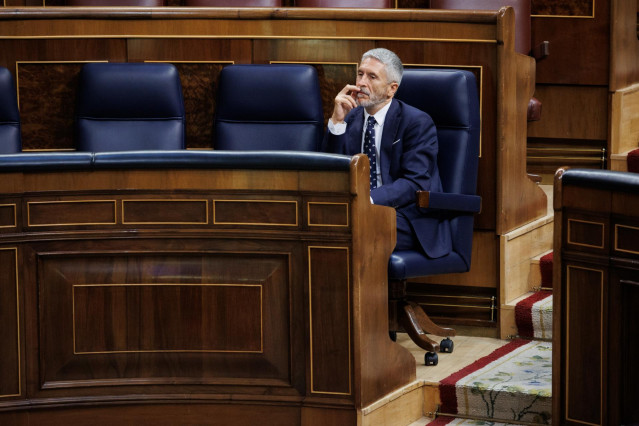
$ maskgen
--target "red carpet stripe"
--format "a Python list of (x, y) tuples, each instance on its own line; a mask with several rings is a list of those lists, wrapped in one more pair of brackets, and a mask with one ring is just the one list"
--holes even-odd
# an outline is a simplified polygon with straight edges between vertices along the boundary
[(541, 276), (541, 286), (545, 288), (553, 288), (553, 251), (540, 258), (539, 264)]
[(447, 417), (441, 416), (428, 423), (426, 426), (441, 426), (446, 425), (455, 419), (452, 417)]
[(629, 172), (632, 172), (639, 173), (639, 149), (635, 149), (635, 150), (630, 151), (627, 156), (627, 168)]
[(522, 339), (516, 339), (497, 349), (490, 354), (480, 359), (442, 380), (439, 385), (441, 402), (442, 401), (441, 412), (448, 414), (458, 414), (456, 391), (456, 383), (461, 379), (469, 374), (482, 368), (501, 357), (520, 347), (530, 342)]
[(524, 299), (517, 303), (515, 307), (515, 320), (518, 331), (519, 337), (534, 339), (534, 328), (532, 320), (532, 308), (535, 303), (552, 295), (552, 292), (548, 291), (539, 291)]

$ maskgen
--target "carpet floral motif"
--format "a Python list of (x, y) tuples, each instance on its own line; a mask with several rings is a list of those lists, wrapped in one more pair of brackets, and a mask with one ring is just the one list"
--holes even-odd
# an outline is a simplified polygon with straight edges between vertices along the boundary
[[(515, 341), (478, 362), (475, 367), (466, 370), (456, 376), (452, 375), (446, 385), (454, 385), (454, 391), (442, 392), (442, 401), (451, 411), (444, 412), (481, 419), (488, 419), (503, 422), (522, 422), (538, 424), (551, 424), (552, 355), (552, 343), (536, 341)], [(456, 406), (454, 407), (444, 401), (445, 394), (450, 395)]]

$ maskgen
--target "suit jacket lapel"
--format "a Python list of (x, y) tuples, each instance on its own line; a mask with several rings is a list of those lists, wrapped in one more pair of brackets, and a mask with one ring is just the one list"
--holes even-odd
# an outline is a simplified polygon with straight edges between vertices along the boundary
[(392, 151), (392, 146), (396, 139), (401, 118), (399, 103), (395, 100), (391, 100), (391, 105), (388, 111), (385, 120), (380, 150), (381, 162), (382, 181), (384, 184), (393, 182), (390, 175), (390, 170)]

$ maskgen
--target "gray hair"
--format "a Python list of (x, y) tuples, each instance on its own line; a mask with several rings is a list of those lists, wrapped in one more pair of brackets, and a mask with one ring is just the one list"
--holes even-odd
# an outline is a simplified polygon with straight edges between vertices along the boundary
[(403, 74), (403, 66), (399, 57), (393, 52), (384, 48), (375, 48), (364, 53), (362, 57), (362, 63), (367, 58), (373, 58), (379, 61), (385, 65), (387, 77), (389, 83), (395, 82), (400, 85)]

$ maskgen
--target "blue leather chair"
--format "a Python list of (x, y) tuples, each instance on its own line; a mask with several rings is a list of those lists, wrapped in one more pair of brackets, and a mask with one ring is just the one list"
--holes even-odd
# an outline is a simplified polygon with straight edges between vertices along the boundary
[(214, 148), (220, 150), (278, 150), (319, 151), (324, 129), (324, 122), (318, 76), (315, 68), (307, 65), (274, 64), (270, 65), (230, 65), (221, 70), (217, 92), (214, 135)]
[[(417, 304), (408, 300), (405, 295), (406, 281), (411, 278), (439, 274), (465, 272), (470, 269), (471, 261), (474, 216), (481, 208), (481, 199), (476, 193), (479, 151), (480, 127), (479, 101), (476, 80), (470, 71), (447, 69), (406, 69), (395, 97), (428, 113), (436, 125), (439, 143), (438, 164), (443, 189), (442, 193), (418, 191), (417, 202), (426, 212), (430, 210), (450, 220), (453, 248), (451, 253), (441, 258), (433, 259), (427, 257), (420, 251), (415, 250), (395, 251), (391, 256), (389, 267), (391, 314), (396, 313), (397, 318), (391, 318), (391, 327), (397, 323), (407, 332), (416, 344), (429, 352), (426, 356), (426, 365), (433, 365), (437, 363), (436, 351), (440, 350), (440, 345), (427, 337), (426, 333), (442, 336), (454, 336), (454, 330), (442, 328), (434, 324)], [(452, 352), (452, 342), (448, 339), (442, 342), (441, 351)]]
[(17, 103), (16, 91), (11, 74), (7, 68), (0, 67), (0, 154), (13, 153), (21, 152), (21, 139), (20, 118)]
[(158, 63), (92, 63), (84, 66), (80, 75), (78, 100), (76, 110), (76, 136), (77, 150), (91, 152), (137, 150), (173, 150), (185, 148), (185, 115), (180, 78), (177, 70), (172, 64)]

